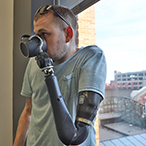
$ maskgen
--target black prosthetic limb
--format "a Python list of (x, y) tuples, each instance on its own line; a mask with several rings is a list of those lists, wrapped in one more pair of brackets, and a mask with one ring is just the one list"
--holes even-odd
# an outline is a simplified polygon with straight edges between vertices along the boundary
[(53, 110), (54, 116), (56, 127), (57, 132), (60, 139), (63, 143), (67, 145), (71, 144), (73, 137), (74, 137), (77, 130), (72, 121), (72, 119), (65, 104), (62, 96), (60, 90), (56, 76), (53, 74), (50, 75), (45, 77), (47, 78), (45, 79), (48, 90), (48, 92), (50, 95), (51, 103)]
[(82, 122), (78, 121), (75, 122), (75, 125), (73, 122), (69, 112), (66, 106), (60, 90), (57, 78), (56, 77), (54, 74), (52, 63), (53, 64), (51, 57), (50, 59), (45, 52), (43, 52), (41, 53), (36, 58), (36, 60), (38, 65), (45, 74), (45, 80), (50, 98), (54, 116), (56, 128), (58, 135), (59, 138), (64, 144), (69, 145), (76, 145), (81, 143), (87, 138), (88, 134), (88, 126)]

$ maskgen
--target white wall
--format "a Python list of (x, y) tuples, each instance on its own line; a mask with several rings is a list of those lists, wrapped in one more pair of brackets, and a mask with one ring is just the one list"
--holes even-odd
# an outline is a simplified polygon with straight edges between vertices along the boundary
[(12, 128), (12, 105), (13, 91), (12, 93), (13, 87), (12, 88), (13, 80), (13, 0), (0, 0), (0, 146), (11, 146), (12, 144)]

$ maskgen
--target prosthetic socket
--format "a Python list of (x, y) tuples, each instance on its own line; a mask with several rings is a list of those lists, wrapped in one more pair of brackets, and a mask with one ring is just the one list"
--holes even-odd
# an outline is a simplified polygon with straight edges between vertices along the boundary
[[(79, 100), (77, 110), (77, 114), (75, 123), (73, 123), (72, 118), (66, 106), (59, 87), (58, 81), (55, 75), (54, 74), (53, 67), (53, 63), (52, 59), (47, 56), (46, 52), (41, 51), (38, 53), (39, 52), (36, 53), (37, 57), (36, 58), (37, 63), (40, 68), (45, 74), (45, 80), (50, 98), (53, 111), (56, 128), (58, 135), (59, 139), (66, 145), (77, 145), (81, 143), (87, 138), (88, 134), (88, 128), (92, 123), (92, 122), (96, 115), (100, 103), (102, 99), (102, 97), (98, 94), (90, 91), (80, 92), (79, 95)], [(23, 55), (26, 57), (25, 53), (29, 57), (29, 55), (28, 51), (30, 52), (30, 50), (29, 50), (24, 49), (26, 48), (24, 43), (22, 41), (20, 46), (24, 46), (20, 48), (25, 54)], [(38, 38), (39, 37), (35, 38), (38, 39)], [(28, 46), (27, 49), (29, 48)]]

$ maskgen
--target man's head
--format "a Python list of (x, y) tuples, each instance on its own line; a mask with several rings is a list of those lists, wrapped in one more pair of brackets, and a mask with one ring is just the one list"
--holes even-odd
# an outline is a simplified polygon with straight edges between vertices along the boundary
[[(75, 16), (70, 9), (60, 6), (52, 5), (54, 6), (44, 6), (38, 9), (38, 10), (35, 15), (34, 20), (34, 32), (37, 34), (42, 36), (46, 40), (48, 49), (48, 54), (52, 59), (57, 60), (59, 59), (59, 56), (62, 57), (67, 54), (64, 54), (68, 52), (67, 48), (70, 46), (75, 47), (77, 47), (78, 43), (78, 27), (77, 20)], [(59, 51), (61, 51), (57, 58), (53, 58), (54, 57), (52, 54), (53, 49), (55, 50), (56, 48), (58, 51), (55, 53), (59, 53)], [(52, 50), (48, 48), (52, 46)], [(56, 46), (53, 45), (56, 43)], [(58, 48), (57, 49), (57, 44), (58, 44)], [(59, 45), (60, 45), (60, 49), (59, 50)], [(55, 43), (54, 38), (56, 41)], [(42, 35), (46, 34), (45, 35), (45, 36)], [(54, 42), (54, 44), (52, 43)], [(53, 47), (54, 46), (54, 49)]]
[(45, 14), (47, 14), (50, 10), (53, 13), (54, 17), (54, 22), (60, 25), (61, 28), (65, 28), (66, 27), (65, 23), (69, 26), (73, 27), (74, 30), (76, 30), (77, 24), (77, 20), (75, 16), (71, 10), (65, 7), (60, 6), (56, 5), (50, 6), (52, 5), (47, 5), (40, 7), (37, 11), (34, 18), (34, 21), (36, 21)]

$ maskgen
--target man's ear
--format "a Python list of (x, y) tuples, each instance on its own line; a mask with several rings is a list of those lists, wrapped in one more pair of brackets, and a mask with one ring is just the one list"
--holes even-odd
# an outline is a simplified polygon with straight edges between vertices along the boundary
[(72, 39), (73, 35), (73, 30), (71, 26), (69, 26), (65, 28), (66, 39), (66, 43), (70, 41)]

